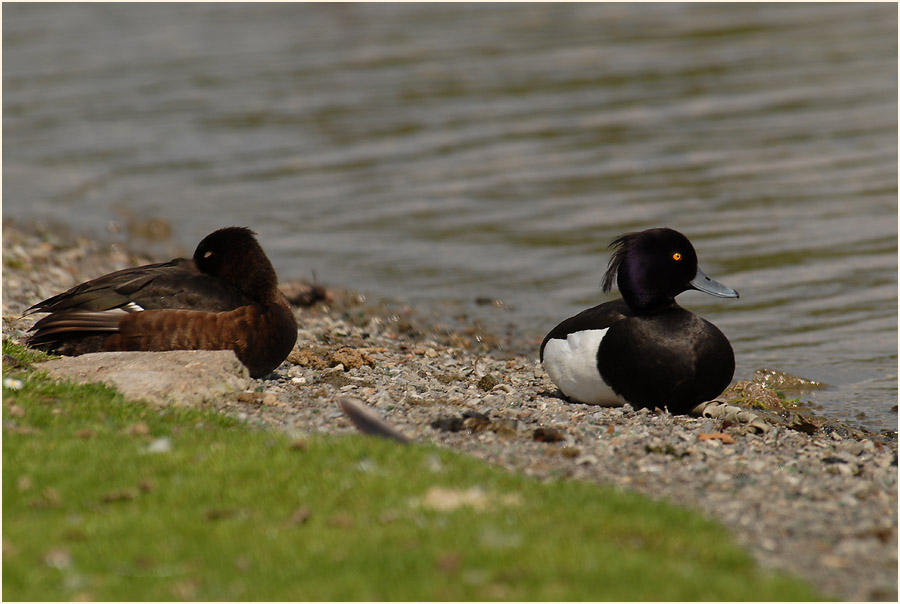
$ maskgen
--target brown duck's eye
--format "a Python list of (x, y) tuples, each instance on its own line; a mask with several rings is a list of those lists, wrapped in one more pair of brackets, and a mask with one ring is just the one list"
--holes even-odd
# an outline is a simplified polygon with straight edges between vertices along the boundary
[(682, 258), (682, 254), (678, 252), (675, 252), (672, 256), (673, 260), (678, 261), (680, 261)]

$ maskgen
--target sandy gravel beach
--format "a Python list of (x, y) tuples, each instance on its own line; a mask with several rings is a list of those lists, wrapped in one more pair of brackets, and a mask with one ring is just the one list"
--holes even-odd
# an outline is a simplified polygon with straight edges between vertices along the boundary
[[(457, 320), (451, 328), (425, 310), (365, 302), (363, 295), (328, 285), (326, 299), (295, 307), (300, 332), (294, 351), (272, 376), (254, 381), (243, 375), (237, 391), (212, 398), (211, 406), (255, 425), (274, 427), (299, 436), (316, 433), (347, 433), (357, 430), (336, 404), (341, 397), (355, 397), (411, 440), (458, 450), (500, 466), (540, 478), (566, 478), (611, 484), (698, 509), (724, 523), (761, 564), (802, 576), (836, 599), (897, 601), (897, 433), (877, 433), (795, 412), (760, 412), (756, 426), (735, 420), (675, 415), (658, 411), (595, 407), (564, 401), (538, 364), (536, 350), (526, 355), (487, 326)], [(28, 306), (88, 278), (160, 258), (139, 257), (125, 249), (59, 232), (39, 233), (6, 224), (3, 230), (3, 336), (20, 342), (34, 318), (20, 316)], [(770, 402), (778, 397), (772, 392), (772, 375), (760, 373), (758, 383), (743, 383), (729, 393), (731, 402), (759, 397)], [(287, 283), (283, 288), (305, 304), (303, 285)]]

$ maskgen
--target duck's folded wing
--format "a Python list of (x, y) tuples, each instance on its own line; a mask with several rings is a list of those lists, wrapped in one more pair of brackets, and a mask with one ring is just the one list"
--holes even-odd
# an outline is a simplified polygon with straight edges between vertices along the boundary
[(120, 270), (81, 284), (32, 306), (25, 313), (43, 312), (58, 313), (73, 310), (100, 312), (132, 305), (128, 310), (174, 309), (188, 309), (214, 311), (230, 310), (247, 303), (246, 297), (222, 280), (203, 273), (198, 270), (192, 260), (179, 258), (171, 261)]
[(135, 295), (155, 280), (168, 275), (188, 273), (190, 269), (185, 267), (186, 259), (178, 259), (170, 262), (153, 264), (120, 270), (77, 285), (66, 291), (38, 303), (26, 310), (25, 315), (40, 312), (56, 313), (72, 309), (80, 309), (88, 311), (102, 311), (123, 306), (133, 301)]

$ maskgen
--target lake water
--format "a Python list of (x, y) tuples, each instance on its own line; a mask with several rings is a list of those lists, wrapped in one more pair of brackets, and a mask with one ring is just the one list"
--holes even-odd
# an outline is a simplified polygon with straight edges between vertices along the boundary
[[(668, 225), (691, 237), (706, 273), (741, 292), (740, 300), (721, 300), (688, 291), (679, 302), (717, 324), (732, 339), (739, 379), (764, 366), (827, 382), (831, 388), (806, 395), (826, 412), (878, 428), (896, 429), (897, 377), (897, 7), (893, 4), (32, 4), (3, 5), (3, 215), (20, 223), (49, 219), (104, 237), (107, 223), (129, 215), (163, 218), (172, 225), (174, 240), (190, 252), (202, 236), (223, 225), (253, 226), (283, 280), (318, 275), (321, 281), (434, 309), (450, 304), (489, 323), (514, 324), (525, 340), (537, 342), (557, 321), (608, 298), (599, 291), (610, 239), (624, 232)], [(475, 304), (479, 296), (504, 300), (506, 311)]]

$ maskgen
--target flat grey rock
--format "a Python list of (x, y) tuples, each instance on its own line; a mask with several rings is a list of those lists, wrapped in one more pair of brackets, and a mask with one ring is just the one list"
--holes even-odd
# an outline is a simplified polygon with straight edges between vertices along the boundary
[(150, 352), (101, 352), (72, 357), (64, 357), (43, 362), (38, 367), (45, 370), (54, 378), (71, 380), (80, 383), (100, 382), (113, 386), (130, 399), (141, 399), (164, 405), (176, 404), (193, 406), (206, 402), (218, 401), (246, 390), (251, 383), (247, 370), (231, 351), (192, 351)]

